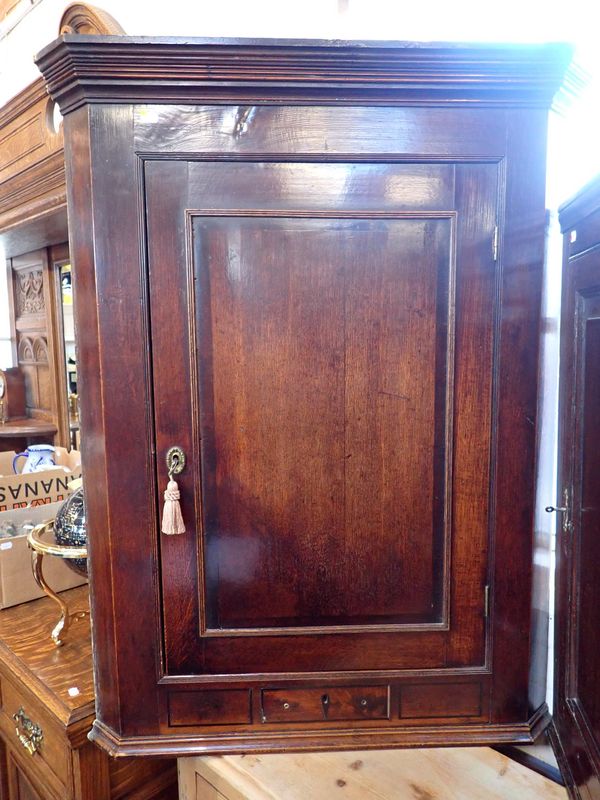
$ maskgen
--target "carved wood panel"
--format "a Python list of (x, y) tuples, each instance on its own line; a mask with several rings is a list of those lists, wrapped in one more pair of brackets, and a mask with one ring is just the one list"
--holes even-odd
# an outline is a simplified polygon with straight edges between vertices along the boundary
[(45, 307), (43, 292), (43, 273), (41, 268), (37, 269), (26, 269), (15, 273), (15, 287), (16, 311), (18, 318), (27, 315), (44, 313)]
[(24, 373), (26, 389), (26, 412), (28, 416), (45, 420), (54, 423), (59, 429), (56, 441), (61, 444), (65, 443), (64, 433), (61, 429), (59, 409), (62, 395), (57, 367), (59, 355), (56, 351), (57, 338), (53, 326), (52, 301), (52, 276), (47, 250), (40, 250), (12, 259), (9, 273), (12, 279), (14, 319), (17, 347), (17, 363)]

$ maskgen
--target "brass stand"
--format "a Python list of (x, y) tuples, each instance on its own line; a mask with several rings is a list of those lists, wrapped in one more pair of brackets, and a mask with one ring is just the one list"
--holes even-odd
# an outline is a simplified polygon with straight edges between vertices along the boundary
[(82, 558), (87, 558), (87, 547), (64, 546), (53, 543), (44, 542), (42, 538), (45, 534), (53, 533), (53, 519), (42, 523), (34, 528), (27, 536), (28, 545), (32, 550), (32, 567), (35, 580), (45, 594), (54, 600), (59, 606), (61, 613), (61, 617), (51, 633), (51, 638), (56, 646), (62, 646), (64, 642), (62, 636), (66, 635), (72, 622), (78, 619), (84, 619), (90, 612), (84, 611), (70, 613), (67, 605), (60, 597), (47, 583), (44, 577), (42, 567), (44, 555), (49, 555), (65, 559)]

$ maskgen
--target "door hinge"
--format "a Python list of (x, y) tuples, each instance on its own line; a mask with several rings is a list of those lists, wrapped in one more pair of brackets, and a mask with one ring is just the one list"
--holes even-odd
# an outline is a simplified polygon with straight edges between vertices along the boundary
[(493, 261), (496, 262), (498, 258), (498, 253), (499, 231), (499, 227), (496, 225), (494, 229), (493, 238), (492, 248), (493, 254)]
[(490, 589), (489, 585), (485, 585), (484, 590), (484, 617), (487, 619), (489, 616), (489, 605)]

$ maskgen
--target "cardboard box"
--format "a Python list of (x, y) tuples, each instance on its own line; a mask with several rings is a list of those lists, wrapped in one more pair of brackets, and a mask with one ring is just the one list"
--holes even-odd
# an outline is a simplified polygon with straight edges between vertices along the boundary
[[(69, 468), (67, 473), (61, 467), (38, 473), (1, 476), (8, 463), (12, 472), (12, 453), (0, 453), (0, 499), (3, 495), (10, 500), (0, 502), (0, 531), (4, 523), (12, 523), (18, 530), (26, 521), (36, 525), (55, 517), (63, 501), (71, 492), (68, 483), (81, 474), (79, 454), (65, 451), (57, 457)], [(44, 592), (38, 587), (33, 576), (32, 565), (32, 552), (27, 543), (27, 535), (0, 538), (0, 610), (44, 596)], [(43, 563), (44, 578), (54, 591), (59, 592), (87, 583), (86, 579), (70, 569), (64, 561), (57, 557), (45, 556)]]
[[(35, 581), (32, 569), (32, 552), (27, 543), (26, 536), (18, 536), (13, 538), (0, 539), (0, 610), (45, 596)], [(87, 583), (86, 579), (72, 570), (59, 558), (45, 555), (43, 563), (43, 574), (48, 584), (57, 593)]]
[(47, 470), (24, 474), (14, 474), (12, 464), (15, 452), (0, 452), (0, 513), (15, 509), (48, 504), (64, 500), (71, 493), (68, 485), (71, 480), (81, 477), (81, 459), (78, 451), (68, 451), (57, 446), (55, 456), (56, 466)]

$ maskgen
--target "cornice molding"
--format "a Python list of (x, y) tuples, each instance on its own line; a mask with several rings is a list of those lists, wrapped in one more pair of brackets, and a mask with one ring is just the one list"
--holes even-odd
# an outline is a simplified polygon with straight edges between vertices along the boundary
[(410, 105), (447, 105), (518, 106), (548, 108), (563, 78), (572, 56), (571, 46), (556, 44), (527, 46), (279, 40), (155, 38), (65, 35), (45, 48), (36, 58), (52, 96), (59, 104), (63, 115), (87, 103), (206, 103)]
[(571, 107), (581, 95), (590, 80), (590, 73), (574, 59), (569, 65), (560, 87), (554, 98), (552, 105), (552, 110), (560, 115), (564, 117), (568, 114)]
[(600, 210), (600, 175), (596, 175), (573, 196), (563, 203), (559, 208), (559, 221), (561, 229), (563, 233), (577, 225), (586, 217)]

